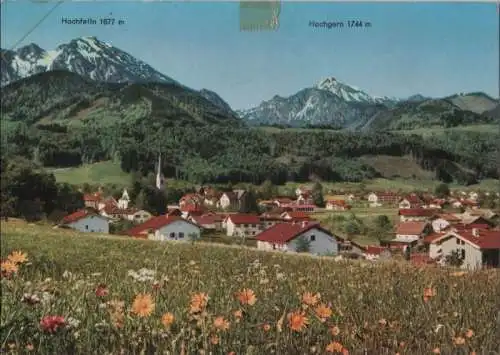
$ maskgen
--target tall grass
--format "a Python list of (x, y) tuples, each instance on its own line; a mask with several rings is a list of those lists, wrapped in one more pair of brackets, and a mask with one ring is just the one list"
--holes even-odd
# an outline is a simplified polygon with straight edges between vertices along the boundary
[[(323, 354), (331, 352), (357, 354), (400, 354), (465, 353), (497, 350), (500, 345), (498, 315), (500, 303), (500, 272), (496, 270), (468, 273), (430, 267), (417, 268), (400, 262), (372, 263), (257, 251), (247, 248), (214, 245), (144, 241), (59, 231), (36, 225), (2, 223), (1, 248), (2, 261), (15, 249), (25, 253), (29, 260), (18, 265), (19, 271), (1, 279), (2, 292), (0, 341), (4, 351), (13, 353), (70, 354)], [(64, 321), (50, 334), (59, 320), (48, 316), (61, 316)], [(241, 297), (244, 290), (257, 298)], [(202, 303), (204, 293), (208, 296), (207, 304)], [(150, 301), (137, 295), (151, 296)], [(121, 309), (117, 301), (124, 301)]]

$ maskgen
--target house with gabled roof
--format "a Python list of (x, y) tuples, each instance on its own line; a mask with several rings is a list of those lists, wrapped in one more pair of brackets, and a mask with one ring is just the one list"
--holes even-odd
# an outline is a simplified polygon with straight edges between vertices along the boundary
[(383, 205), (384, 204), (389, 205), (393, 205), (397, 203), (400, 198), (399, 194), (392, 192), (389, 191), (385, 192), (373, 192), (368, 195), (367, 198), (370, 207), (379, 207)]
[(191, 235), (194, 235), (196, 239), (199, 239), (201, 235), (201, 227), (190, 221), (176, 216), (162, 215), (153, 218), (128, 230), (124, 234), (135, 238), (146, 239), (161, 241), (189, 241)]
[(433, 235), (433, 239), (428, 238), (429, 246), (429, 256), (434, 259), (445, 260), (446, 256), (452, 254), (455, 250), (458, 256), (463, 260), (461, 267), (467, 269), (478, 269), (485, 266), (490, 267), (500, 267), (500, 231), (494, 230), (474, 228), (468, 229), (455, 229), (437, 235)]
[(296, 222), (306, 220), (311, 220), (310, 214), (305, 212), (299, 211), (285, 211), (279, 216), (285, 221)]
[(249, 214), (238, 213), (234, 214), (228, 214), (223, 222), (223, 226), (226, 230), (227, 236), (244, 237), (254, 237), (261, 232), (262, 228), (262, 224), (259, 215), (253, 214)]
[(322, 227), (318, 222), (311, 222), (305, 221), (297, 223), (278, 223), (262, 232), (256, 236), (257, 244), (257, 248), (261, 250), (274, 250), (288, 252), (297, 252), (301, 243), (300, 238), (304, 239), (309, 245), (309, 252), (316, 255), (334, 255), (339, 253), (339, 244), (341, 239), (335, 236), (330, 232)]
[(333, 199), (328, 199), (326, 202), (325, 208), (328, 210), (336, 210), (341, 211), (350, 210), (351, 208), (352, 207), (348, 204), (347, 204), (345, 200)]
[(417, 194), (413, 193), (399, 200), (398, 207), (401, 209), (418, 208), (422, 206), (423, 202)]
[(100, 233), (109, 234), (109, 219), (99, 214), (98, 211), (92, 208), (85, 208), (79, 210), (64, 217), (58, 226), (63, 227), (74, 229), (78, 231), (87, 233), (88, 232)]
[(417, 208), (410, 208), (406, 209), (399, 209), (398, 216), (399, 214), (400, 220), (401, 222), (412, 221), (425, 221), (430, 220), (435, 214), (436, 216), (437, 211), (433, 209)]

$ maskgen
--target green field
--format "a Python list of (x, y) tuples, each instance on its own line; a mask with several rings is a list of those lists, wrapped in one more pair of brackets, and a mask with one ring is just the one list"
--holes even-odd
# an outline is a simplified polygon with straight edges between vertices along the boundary
[[(55, 176), (57, 181), (77, 185), (81, 185), (85, 183), (94, 184), (115, 184), (119, 186), (129, 186), (131, 182), (131, 175), (122, 171), (118, 163), (107, 161), (70, 168), (51, 169)], [(332, 190), (341, 191), (339, 190), (352, 191), (363, 188), (368, 191), (377, 190), (398, 190), (411, 191), (416, 189), (432, 191), (439, 182), (435, 180), (393, 179), (374, 179), (360, 183), (338, 182), (322, 182), (325, 191)], [(458, 185), (449, 184), (451, 188), (457, 188), (462, 190), (473, 189), (483, 189), (493, 191), (498, 191), (500, 187), (499, 180), (490, 179), (482, 181), (480, 184), (470, 186), (466, 188)], [(168, 179), (166, 184), (178, 188), (195, 185), (188, 182)], [(286, 190), (292, 189), (305, 184), (291, 182), (281, 187), (282, 193)], [(312, 185), (312, 183), (308, 183), (307, 185)]]
[[(257, 251), (247, 248), (198, 243), (157, 242), (77, 233), (17, 222), (1, 222), (1, 254), (3, 261), (12, 250), (26, 253), (29, 262), (16, 264), (19, 272), (2, 277), (1, 321), (0, 334), (4, 351), (11, 353), (60, 354), (205, 354), (326, 354), (328, 349), (347, 353), (430, 354), (437, 349), (442, 353), (487, 353), (500, 347), (500, 323), (495, 320), (500, 296), (500, 270), (466, 273), (450, 269), (427, 267), (416, 268), (402, 261), (381, 262), (376, 264), (359, 261), (336, 261), (331, 258)], [(46, 316), (62, 316), (59, 328), (51, 327), (55, 322)], [(144, 267), (151, 275), (139, 277), (137, 272)], [(200, 293), (208, 295), (207, 304), (204, 297), (191, 298)], [(3, 269), (13, 270), (11, 264), (1, 264)], [(246, 288), (250, 297), (240, 297)], [(314, 297), (302, 298), (309, 291)]]
[(499, 125), (491, 124), (482, 124), (480, 125), (475, 125), (461, 126), (449, 128), (438, 127), (428, 128), (422, 128), (407, 130), (391, 131), (394, 133), (410, 134), (414, 134), (426, 136), (429, 136), (433, 134), (443, 134), (444, 132), (461, 131), (467, 131), (483, 133), (492, 133), (496, 132), (496, 133), (500, 134), (500, 129)]

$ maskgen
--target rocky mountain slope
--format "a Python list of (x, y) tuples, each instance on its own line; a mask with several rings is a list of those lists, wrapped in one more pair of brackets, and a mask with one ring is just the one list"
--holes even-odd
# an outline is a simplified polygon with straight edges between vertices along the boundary
[(342, 82), (332, 77), (323, 80), (310, 88), (303, 89), (288, 97), (275, 96), (270, 100), (262, 102), (259, 106), (248, 110), (238, 111), (239, 116), (251, 124), (262, 125), (285, 125), (298, 127), (315, 125), (319, 126), (330, 125), (341, 128), (360, 129), (394, 130), (427, 127), (449, 127), (459, 125), (489, 123), (498, 118), (495, 109), (500, 102), (482, 93), (461, 94), (439, 99), (434, 99), (418, 94), (405, 99), (372, 96), (360, 89)]

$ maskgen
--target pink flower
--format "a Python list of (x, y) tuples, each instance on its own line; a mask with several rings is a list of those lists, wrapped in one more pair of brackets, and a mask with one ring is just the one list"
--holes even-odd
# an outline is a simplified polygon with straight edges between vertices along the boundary
[(95, 292), (96, 296), (98, 297), (102, 297), (107, 296), (109, 292), (105, 284), (99, 284)]
[(43, 330), (49, 333), (55, 333), (59, 327), (63, 327), (66, 323), (64, 317), (60, 316), (46, 316), (41, 319), (40, 324)]

